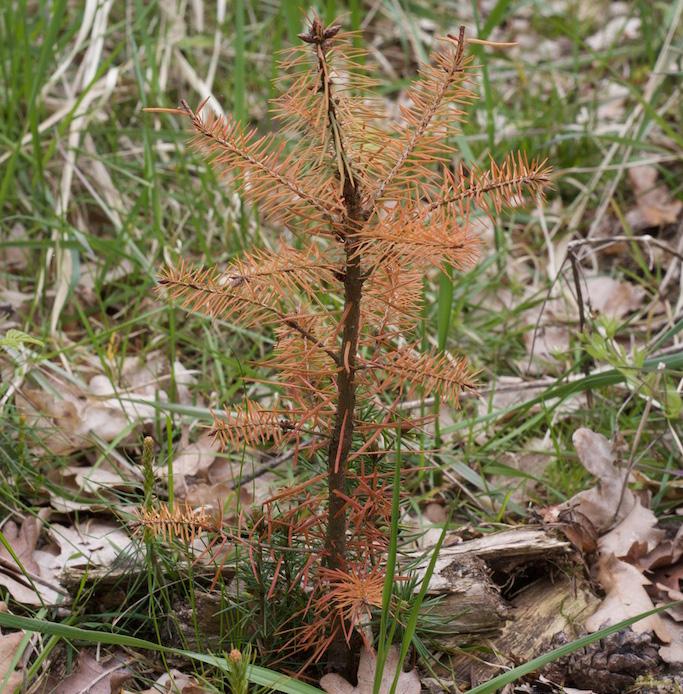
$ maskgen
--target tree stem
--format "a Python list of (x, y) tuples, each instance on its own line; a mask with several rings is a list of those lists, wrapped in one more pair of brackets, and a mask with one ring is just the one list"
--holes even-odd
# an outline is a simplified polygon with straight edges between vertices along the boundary
[[(350, 222), (345, 241), (346, 258), (344, 276), (344, 322), (339, 357), (340, 365), (337, 380), (337, 406), (334, 427), (328, 451), (328, 519), (325, 543), (326, 566), (331, 569), (346, 570), (347, 534), (347, 522), (346, 503), (343, 497), (345, 493), (348, 459), (352, 446), (356, 397), (356, 384), (355, 380), (360, 322), (360, 312), (363, 280), (361, 270), (361, 259), (353, 231), (354, 224)], [(328, 666), (333, 670), (347, 672), (349, 668), (350, 650), (344, 636), (344, 630), (337, 624), (335, 628), (336, 636), (328, 651)], [(350, 180), (346, 180), (344, 188), (344, 196), (350, 220), (358, 220), (361, 216), (359, 191)]]
[[(355, 174), (345, 146), (344, 138), (337, 115), (330, 72), (327, 62), (328, 40), (340, 30), (336, 24), (325, 28), (317, 17), (312, 23), (308, 34), (301, 35), (302, 40), (313, 44), (317, 59), (320, 83), (319, 92), (325, 101), (330, 147), (334, 154), (345, 210), (343, 227), (338, 234), (345, 247), (345, 260), (343, 272), (344, 288), (344, 303), (342, 336), (339, 354), (335, 361), (337, 365), (337, 405), (334, 424), (328, 451), (328, 514), (326, 531), (324, 560), (327, 567), (333, 570), (347, 570), (347, 524), (346, 493), (348, 458), (352, 448), (356, 399), (356, 375), (363, 279), (359, 243), (357, 232), (369, 215), (363, 209), (360, 183)], [(329, 669), (350, 675), (352, 653), (344, 634), (349, 630), (337, 622), (332, 625), (334, 637), (327, 654)], [(343, 619), (337, 614), (335, 620)]]

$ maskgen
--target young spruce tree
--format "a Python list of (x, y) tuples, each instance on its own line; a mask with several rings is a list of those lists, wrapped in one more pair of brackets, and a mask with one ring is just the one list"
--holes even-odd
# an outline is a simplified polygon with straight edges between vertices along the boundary
[(184, 100), (177, 109), (151, 109), (187, 116), (195, 133), (191, 144), (208, 158), (275, 227), (291, 232), (276, 250), (254, 249), (224, 269), (192, 267), (182, 261), (163, 270), (158, 283), (186, 308), (253, 328), (274, 327), (278, 344), (263, 368), (276, 373), (281, 392), (277, 407), (266, 408), (247, 399), (214, 418), (213, 432), (226, 448), (296, 445), (299, 455), (320, 465), (306, 481), (271, 498), (252, 526), (252, 537), (272, 537), (283, 526), (289, 547), (302, 549), (301, 569), (285, 579), (276, 555), (270, 595), (278, 582), (287, 581), (282, 590), (305, 588), (310, 596), (292, 642), (318, 659), (326, 652), (331, 669), (345, 669), (354, 631), (366, 623), (370, 607), (381, 605), (384, 557), (391, 511), (391, 478), (378, 463), (391, 458), (392, 438), (421, 425), (400, 411), (403, 399), (427, 393), (457, 406), (460, 392), (474, 387), (465, 358), (420, 350), (415, 333), (421, 317), (424, 279), (432, 269), (469, 269), (477, 259), (478, 243), (475, 231), (478, 216), (495, 214), (525, 193), (539, 195), (548, 181), (548, 167), (516, 153), (482, 171), (454, 163), (453, 140), (472, 100), (472, 58), (466, 54), (465, 31), (445, 38), (408, 93), (397, 120), (388, 119), (383, 102), (371, 97), (376, 83), (367, 77), (363, 53), (337, 23), (326, 27), (316, 17), (282, 65), (288, 89), (274, 103), (274, 115), (283, 122), (283, 137), (264, 135), (229, 118), (218, 118), (206, 112), (206, 100), (194, 110)]

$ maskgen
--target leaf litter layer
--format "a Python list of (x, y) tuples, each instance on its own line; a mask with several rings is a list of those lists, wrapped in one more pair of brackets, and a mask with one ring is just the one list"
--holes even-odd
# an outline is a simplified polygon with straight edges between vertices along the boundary
[[(499, 155), (521, 140), (531, 143), (531, 155), (549, 156), (562, 175), (546, 209), (528, 216), (522, 211), (501, 229), (483, 221), (485, 247), (482, 267), (453, 284), (446, 275), (427, 278), (427, 340), (466, 353), (482, 372), (479, 402), (464, 398), (466, 420), (453, 422), (449, 408), (440, 405), (437, 434), (448, 447), (438, 458), (426, 447), (425, 456), (437, 470), (411, 485), (405, 525), (436, 530), (443, 521), (425, 519), (430, 504), (455, 513), (453, 541), (489, 532), (500, 522), (529, 522), (528, 501), (541, 509), (593, 483), (571, 452), (571, 434), (583, 425), (616, 441), (632, 492), (662, 520), (643, 524), (651, 566), (627, 554), (595, 565), (609, 599), (613, 580), (603, 567), (633, 566), (643, 579), (626, 569), (654, 605), (671, 598), (678, 589), (676, 518), (680, 486), (674, 473), (680, 449), (677, 403), (680, 246), (675, 176), (669, 30), (675, 25), (677, 5), (666, 11), (656, 29), (636, 8), (608, 8), (606, 30), (596, 8), (580, 5), (580, 30), (590, 41), (575, 47), (586, 73), (578, 78), (567, 33), (532, 42), (539, 25), (562, 26), (563, 8), (549, 4), (542, 18), (510, 4), (505, 25), (494, 29), (493, 39), (518, 40), (521, 46), (500, 52), (483, 49), (479, 60), (489, 64), (489, 91), (501, 94), (500, 107), (485, 98), (477, 111), (480, 124), (463, 134), (476, 161), (486, 143)], [(245, 376), (252, 396), (269, 401), (270, 385), (254, 378), (250, 362), (268, 358), (269, 341), (250, 332), (232, 332), (227, 350), (217, 332), (192, 317), (175, 320), (146, 297), (154, 259), (175, 242), (192, 262), (228, 267), (231, 257), (216, 250), (226, 229), (270, 243), (269, 231), (203, 171), (199, 189), (171, 149), (174, 168), (161, 166), (151, 187), (134, 185), (145, 165), (138, 132), (165, 158), (170, 153), (140, 118), (118, 107), (132, 97), (121, 74), (136, 78), (133, 62), (99, 75), (93, 66), (121, 42), (116, 7), (100, 16), (112, 43), (94, 43), (82, 54), (71, 50), (81, 38), (55, 35), (56, 71), (73, 78), (74, 92), (42, 66), (45, 111), (32, 110), (45, 144), (55, 141), (46, 118), (65, 119), (88, 78), (98, 78), (69, 127), (70, 149), (48, 148), (45, 162), (21, 159), (10, 149), (3, 160), (31, 168), (47, 190), (61, 191), (58, 219), (67, 221), (67, 231), (49, 237), (26, 212), (26, 182), (5, 177), (2, 200), (20, 213), (1, 252), (9, 272), (0, 281), (8, 328), (20, 327), (46, 344), (5, 348), (3, 405), (9, 414), (6, 494), (16, 527), (22, 529), (26, 513), (51, 506), (58, 515), (44, 522), (70, 528), (103, 514), (116, 530), (128, 533), (126, 515), (141, 502), (141, 434), (151, 433), (158, 444), (154, 493), (165, 493), (161, 469), (180, 500), (197, 491), (193, 504), (224, 507), (226, 518), (255, 499), (271, 497), (288, 477), (290, 451), (271, 457), (216, 454), (206, 447), (201, 426), (224, 403), (236, 404)], [(213, 36), (208, 16), (178, 16), (163, 6), (159, 25), (133, 22), (133, 36), (150, 50), (163, 31), (169, 37), (154, 87), (159, 94), (173, 84), (183, 95), (196, 84), (198, 101), (221, 68), (211, 68), (214, 54), (232, 66), (233, 49), (177, 46), (185, 35)], [(410, 47), (404, 54), (395, 18), (381, 12), (371, 18), (380, 64), (396, 86), (387, 109), (402, 100), (401, 79), (430, 40), (431, 27), (409, 17)], [(153, 347), (167, 342), (197, 382), (186, 381), (171, 358), (162, 361), (165, 367), (135, 384), (125, 379), (123, 361), (128, 355), (144, 366)], [(25, 576), (11, 556), (8, 576), (36, 595), (43, 590), (39, 566)], [(151, 620), (173, 612), (173, 598), (162, 594), (165, 576), (157, 585)], [(528, 86), (525, 93), (505, 94), (505, 84), (520, 72), (512, 63), (520, 54)], [(42, 530), (36, 551), (59, 557), (52, 531)], [(16, 396), (38, 390), (40, 410), (18, 410)], [(578, 524), (581, 552), (606, 540)], [(131, 130), (115, 133), (96, 114), (93, 104)], [(121, 603), (115, 607), (131, 631), (138, 627)], [(628, 525), (616, 534), (620, 554), (629, 540)], [(418, 392), (401, 406), (435, 408), (435, 399), (414, 405)], [(639, 91), (656, 97), (651, 110), (634, 96)], [(254, 45), (249, 60), (268, 61), (262, 48)], [(184, 563), (165, 555), (161, 546), (162, 567)], [(265, 117), (253, 102), (247, 105), (253, 119)], [(174, 421), (170, 448), (165, 427), (167, 416)], [(277, 18), (265, 16), (265, 26), (279, 32)], [(674, 637), (667, 645), (654, 639), (655, 650), (675, 647)], [(25, 134), (17, 130), (7, 141), (20, 143)], [(566, 144), (580, 142), (580, 160)], [(504, 566), (502, 584), (517, 571)], [(482, 127), (494, 136), (482, 144)], [(11, 610), (21, 609), (8, 592)], [(62, 332), (53, 342), (50, 326)], [(634, 86), (624, 92), (609, 84)], [(136, 576), (154, 575), (149, 566)], [(112, 609), (99, 603), (102, 616)]]

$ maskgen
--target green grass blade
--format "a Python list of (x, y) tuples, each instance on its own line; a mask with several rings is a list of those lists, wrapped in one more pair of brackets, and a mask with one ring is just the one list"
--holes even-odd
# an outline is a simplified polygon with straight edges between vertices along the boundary
[(659, 337), (653, 345), (653, 349), (658, 349), (662, 347), (667, 342), (683, 330), (683, 318), (677, 322), (668, 330), (664, 334)]
[(378, 694), (380, 687), (386, 659), (390, 645), (387, 638), (387, 629), (391, 606), (391, 602), (398, 549), (398, 534), (400, 511), (401, 452), (401, 438), (399, 429), (396, 441), (396, 459), (394, 473), (392, 493), (392, 509), (390, 541), (388, 551), (382, 602), (382, 609), (380, 621), (380, 631), (378, 641), (375, 675), (373, 687), (373, 694)]
[[(548, 410), (552, 410), (562, 402), (573, 395), (589, 389), (595, 389), (618, 384), (626, 381), (625, 369), (608, 369), (567, 383), (563, 383), (551, 387), (539, 395), (526, 401), (480, 416), (475, 419), (464, 419), (459, 422), (444, 429), (443, 434), (451, 433), (486, 421), (493, 421), (512, 414), (525, 412), (535, 405), (544, 403)], [(641, 368), (633, 368), (634, 374), (641, 372), (657, 372), (659, 362), (664, 364), (665, 370), (683, 370), (683, 351), (646, 360)], [(548, 402), (557, 398), (558, 402), (551, 406)]]
[(283, 0), (281, 7), (286, 25), (288, 41), (290, 45), (296, 45), (298, 40), (297, 35), (302, 29), (302, 23), (303, 13), (298, 0)]
[[(437, 344), (439, 352), (444, 352), (446, 348), (448, 335), (450, 328), (454, 291), (453, 269), (448, 267), (439, 274), (439, 283), (437, 305)], [(434, 405), (435, 423), (435, 448), (440, 448), (441, 444), (439, 411), (440, 407), (440, 398), (437, 397)]]
[[(103, 632), (13, 615), (0, 612), (0, 626), (57, 636), (67, 639), (101, 644), (116, 645), (178, 655), (198, 661), (228, 672), (230, 667), (224, 658), (165, 646), (127, 635)], [(322, 690), (261, 666), (250, 665), (247, 672), (249, 682), (288, 694), (321, 694)]]
[(233, 114), (236, 119), (243, 123), (247, 121), (246, 90), (246, 64), (245, 53), (246, 49), (245, 34), (245, 13), (244, 0), (236, 0), (235, 5), (235, 36), (234, 45), (235, 55), (232, 67), (233, 73), (233, 93), (234, 107)]
[(415, 633), (420, 610), (426, 596), (430, 581), (434, 571), (441, 547), (446, 535), (448, 524), (446, 522), (439, 538), (433, 549), (430, 561), (423, 577), (418, 595), (414, 599), (407, 621), (401, 645), (397, 667), (389, 694), (395, 694), (399, 678), (403, 668), (403, 663), (407, 655)]
[(478, 38), (483, 39), (488, 39), (493, 29), (504, 21), (510, 8), (511, 0), (499, 0), (488, 14), (486, 21), (479, 31)]

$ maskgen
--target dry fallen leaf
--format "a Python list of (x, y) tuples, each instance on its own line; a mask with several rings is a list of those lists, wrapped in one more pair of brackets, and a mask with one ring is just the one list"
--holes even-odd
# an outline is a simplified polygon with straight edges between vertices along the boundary
[(93, 519), (78, 523), (71, 527), (53, 523), (48, 531), (50, 535), (60, 548), (60, 554), (54, 558), (54, 565), (61, 570), (90, 567), (109, 567), (120, 557), (124, 556), (133, 549), (134, 543), (131, 537), (114, 524)]
[(424, 549), (434, 547), (442, 533), (442, 529), (443, 521), (432, 521), (426, 513), (413, 514), (406, 512), (402, 515), (401, 522), (402, 525), (415, 539), (411, 546), (413, 549)]
[(624, 281), (619, 281), (607, 276), (593, 276), (586, 279), (587, 297), (593, 310), (610, 318), (619, 319), (640, 308), (646, 293), (643, 288), (632, 283)]
[[(663, 567), (670, 570), (674, 569), (683, 555), (683, 524), (677, 532), (674, 538), (661, 541), (647, 555), (643, 556), (638, 559), (638, 566), (643, 570), (652, 571)], [(683, 577), (683, 563), (680, 567), (681, 577)], [(678, 589), (677, 577), (676, 584), (670, 587)]]
[[(358, 684), (354, 687), (344, 678), (335, 673), (324, 675), (320, 681), (321, 687), (329, 694), (372, 694), (376, 667), (376, 656), (368, 648), (363, 648), (358, 669)], [(379, 689), (379, 694), (388, 694), (392, 685), (398, 664), (398, 650), (392, 646), (387, 656)], [(396, 694), (420, 694), (421, 684), (416, 669), (409, 672), (401, 672), (398, 679), (396, 690)]]
[(628, 172), (629, 178), (633, 186), (637, 206), (626, 215), (627, 221), (632, 228), (637, 231), (647, 228), (660, 226), (675, 223), (683, 208), (683, 202), (672, 197), (668, 187), (664, 184), (657, 185), (658, 172), (656, 168), (650, 164), (630, 168)]
[[(595, 632), (603, 627), (612, 625), (646, 611), (653, 609), (654, 605), (644, 586), (652, 584), (637, 568), (611, 555), (600, 559), (598, 577), (607, 594), (604, 600), (593, 615), (586, 620), (585, 627), (590, 632)], [(671, 641), (672, 635), (666, 624), (660, 615), (652, 615), (635, 623), (630, 627), (637, 633), (653, 631), (661, 641), (667, 643)]]
[(26, 418), (28, 424), (42, 439), (41, 444), (48, 451), (56, 455), (65, 455), (94, 445), (96, 436), (107, 442), (117, 437), (128, 426), (128, 420), (119, 408), (113, 408), (93, 399), (90, 393), (61, 382), (52, 382), (53, 393), (34, 388), (25, 387), (16, 396), (15, 400), (18, 411)]
[[(15, 396), (15, 405), (33, 431), (43, 434), (42, 447), (54, 454), (64, 455), (94, 446), (98, 439), (107, 442), (113, 441), (138, 425), (154, 421), (157, 415), (156, 403), (169, 401), (165, 389), (171, 381), (167, 358), (159, 352), (148, 354), (144, 362), (135, 357), (125, 358), (121, 372), (115, 381), (103, 373), (94, 373), (85, 386), (59, 378), (54, 373), (41, 372), (40, 388), (24, 386)], [(179, 402), (191, 402), (189, 385), (195, 377), (177, 360), (173, 365)], [(101, 372), (101, 365), (91, 359), (96, 366), (83, 367), (90, 373), (97, 367)]]
[[(21, 528), (12, 520), (8, 520), (2, 528), (3, 535), (26, 570), (32, 573), (37, 574), (39, 570), (38, 564), (33, 558), (32, 554), (36, 547), (41, 528), (41, 524), (39, 519), (35, 517), (28, 517), (22, 523)], [(9, 561), (13, 561), (12, 556), (3, 545), (0, 545), (0, 557)]]
[(52, 694), (103, 694), (119, 694), (122, 684), (132, 676), (118, 657), (112, 658), (105, 662), (101, 662), (93, 657), (89, 652), (84, 650), (79, 653), (77, 664), (73, 672), (65, 678), (61, 680), (50, 690)]
[(570, 499), (546, 511), (546, 520), (556, 520), (565, 514), (579, 519), (583, 517), (587, 518), (598, 533), (602, 534), (621, 521), (630, 514), (637, 501), (632, 491), (625, 486), (628, 470), (618, 467), (612, 445), (605, 437), (586, 428), (580, 428), (573, 434), (573, 442), (580, 460), (584, 467), (599, 480), (596, 485), (575, 495)]
[[(177, 488), (184, 486), (184, 477), (202, 475), (212, 466), (220, 449), (220, 442), (207, 431), (200, 436), (197, 441), (182, 448), (176, 453), (173, 462), (173, 468), (174, 482)], [(157, 468), (157, 474), (161, 477), (166, 477), (168, 473), (168, 467), (164, 465)]]
[(4, 232), (5, 236), (3, 245), (0, 249), (0, 264), (5, 268), (8, 273), (14, 273), (27, 268), (30, 258), (30, 250), (26, 247), (25, 242), (27, 235), (25, 227), (20, 222), (15, 222), (9, 231), (5, 228)]
[(667, 590), (680, 590), (683, 579), (683, 561), (679, 561), (672, 565), (658, 568), (654, 573), (653, 580), (655, 583), (663, 585)]
[[(200, 686), (195, 678), (187, 675), (176, 669), (171, 669), (170, 671), (161, 675), (157, 680), (152, 687), (138, 694), (204, 694), (209, 691)], [(128, 694), (126, 691), (121, 694)]]
[(679, 665), (683, 664), (683, 625), (675, 623), (673, 620), (666, 618), (666, 626), (672, 635), (671, 642), (659, 648), (659, 654), (663, 661), (667, 663)]
[(129, 488), (131, 484), (130, 480), (125, 478), (121, 471), (114, 468), (106, 460), (96, 466), (68, 466), (62, 469), (63, 474), (70, 474), (74, 476), (74, 481), (78, 488), (87, 494), (98, 495), (110, 489), (118, 488), (121, 489)]
[(170, 366), (167, 354), (161, 350), (146, 353), (144, 359), (134, 356), (125, 358), (121, 369), (120, 382), (121, 387), (139, 394), (144, 398), (154, 400), (156, 394), (160, 392), (161, 387), (164, 392), (162, 397), (166, 397), (166, 391), (171, 383), (171, 367), (173, 373), (178, 399), (181, 404), (191, 404), (192, 400), (189, 387), (196, 380), (192, 371), (188, 370), (178, 359)]
[(5, 684), (0, 691), (10, 694), (16, 690), (22, 685), (23, 679), (23, 675), (17, 671), (10, 671), (9, 667), (16, 654), (18, 648), (24, 636), (24, 632), (16, 632), (0, 636), (0, 685)]
[(656, 528), (657, 519), (654, 513), (649, 509), (644, 508), (637, 500), (630, 513), (615, 527), (609, 532), (601, 537), (598, 543), (599, 551), (606, 556), (612, 554), (619, 558), (628, 557), (631, 561), (636, 560), (652, 551), (665, 537), (666, 531)]
[(187, 486), (185, 489), (178, 491), (177, 498), (181, 499), (193, 507), (202, 507), (223, 513), (224, 517), (230, 517), (231, 513), (236, 510), (238, 506), (247, 507), (253, 503), (253, 497), (243, 488), (234, 489), (231, 484), (224, 482), (210, 484), (200, 481)]
[(551, 325), (547, 324), (538, 326), (524, 334), (524, 341), (528, 351), (533, 353), (532, 367), (536, 367), (535, 371), (540, 373), (547, 372), (548, 364), (557, 365), (560, 357), (569, 351), (570, 343), (570, 331), (564, 325)]
[(16, 601), (28, 605), (55, 605), (65, 601), (66, 594), (58, 580), (58, 571), (54, 566), (55, 555), (44, 549), (37, 551), (36, 547), (41, 528), (40, 518), (30, 517), (23, 521), (20, 528), (13, 520), (7, 521), (2, 528), (5, 538), (31, 579), (30, 581), (18, 566), (13, 570), (16, 565), (14, 559), (4, 546), (0, 546), (0, 558), (5, 563), (4, 567), (0, 566), (0, 585), (4, 585)]

